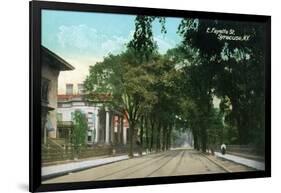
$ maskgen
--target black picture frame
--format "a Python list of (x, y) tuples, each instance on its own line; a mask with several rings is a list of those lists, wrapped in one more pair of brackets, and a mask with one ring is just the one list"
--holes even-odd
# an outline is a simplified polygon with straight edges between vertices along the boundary
[[(30, 98), (29, 102), (30, 106), (30, 126), (29, 135), (30, 139), (29, 152), (29, 191), (32, 192), (70, 190), (98, 188), (133, 186), (159, 184), (164, 184), (190, 182), (207, 181), (251, 178), (271, 177), (271, 16), (252, 15), (240, 14), (221, 13), (194, 11), (177, 10), (135, 7), (101, 5), (72, 3), (37, 1), (31, 1), (30, 4), (30, 65)], [(62, 183), (52, 184), (41, 184), (41, 130), (39, 129), (41, 124), (41, 96), (40, 92), (41, 88), (41, 68), (40, 64), (41, 58), (41, 9), (58, 10), (66, 10), (86, 12), (119, 13), (117, 14), (138, 14), (158, 16), (181, 17), (192, 17), (212, 19), (231, 20), (240, 21), (259, 22), (266, 25), (266, 55), (265, 78), (265, 121), (266, 125), (265, 140), (266, 144), (265, 149), (265, 171), (244, 172), (232, 173), (206, 174), (199, 175), (181, 176), (160, 177), (133, 179), (115, 180), (88, 182)]]

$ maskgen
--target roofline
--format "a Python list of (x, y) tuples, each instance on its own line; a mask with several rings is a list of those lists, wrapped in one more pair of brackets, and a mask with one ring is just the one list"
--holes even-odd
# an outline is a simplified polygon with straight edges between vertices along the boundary
[(41, 45), (41, 49), (49, 54), (62, 64), (65, 68), (65, 70), (73, 70), (76, 68), (74, 67), (59, 56), (47, 48), (45, 46)]

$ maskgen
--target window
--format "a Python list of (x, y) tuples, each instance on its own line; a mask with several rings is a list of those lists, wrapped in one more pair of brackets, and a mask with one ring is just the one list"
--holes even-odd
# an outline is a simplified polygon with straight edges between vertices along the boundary
[(66, 95), (73, 95), (73, 84), (66, 84)]
[(88, 135), (87, 139), (88, 137), (88, 142), (92, 142), (92, 131), (90, 130), (88, 130)]
[(50, 84), (50, 80), (46, 79), (47, 78), (42, 78), (41, 85), (41, 100), (46, 103), (48, 104), (49, 103), (49, 99), (48, 95), (49, 97)]

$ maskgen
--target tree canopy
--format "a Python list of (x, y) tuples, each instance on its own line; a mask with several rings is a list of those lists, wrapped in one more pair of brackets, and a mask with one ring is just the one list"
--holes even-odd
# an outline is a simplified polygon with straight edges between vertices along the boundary
[[(90, 98), (95, 99), (95, 93), (105, 93), (110, 95), (110, 99), (107, 104), (124, 115), (128, 119), (129, 125), (130, 142), (129, 155), (133, 156), (133, 146), (138, 138), (141, 142), (141, 146), (151, 151), (159, 151), (169, 149), (172, 144), (172, 131), (182, 132), (191, 131), (193, 135), (195, 148), (204, 152), (211, 146), (223, 143), (236, 144), (253, 144), (264, 147), (264, 89), (265, 41), (264, 37), (265, 29), (260, 24), (219, 20), (208, 20), (192, 18), (183, 18), (178, 28), (178, 33), (182, 39), (181, 43), (164, 54), (159, 54), (157, 44), (154, 39), (152, 29), (152, 22), (158, 19), (162, 26), (162, 32), (165, 33), (165, 18), (138, 15), (135, 20), (135, 30), (132, 40), (128, 42), (126, 50), (119, 54), (105, 56), (103, 60), (90, 67), (89, 73), (84, 84)], [(215, 101), (219, 101), (219, 107), (214, 106)]]

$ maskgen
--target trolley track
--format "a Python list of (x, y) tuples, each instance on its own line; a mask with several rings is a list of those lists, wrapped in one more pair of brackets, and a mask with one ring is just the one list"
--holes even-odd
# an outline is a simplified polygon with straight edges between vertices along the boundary
[(254, 169), (229, 161), (219, 159), (213, 156), (203, 154), (197, 151), (190, 149), (177, 149), (157, 154), (153, 154), (126, 160), (97, 167), (88, 169), (83, 171), (77, 172), (71, 174), (57, 177), (43, 182), (46, 183), (71, 182), (84, 181), (94, 181), (116, 179), (126, 179), (150, 177), (164, 176), (168, 176), (191, 175), (198, 174), (219, 173), (230, 172), (253, 171)]

